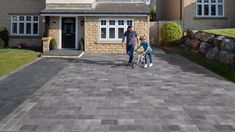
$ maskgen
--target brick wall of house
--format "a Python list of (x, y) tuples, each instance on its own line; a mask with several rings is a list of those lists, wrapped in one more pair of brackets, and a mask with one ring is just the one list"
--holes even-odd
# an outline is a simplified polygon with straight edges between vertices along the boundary
[[(62, 18), (55, 16), (54, 17), (50, 17), (49, 22), (48, 32), (48, 36), (56, 39), (57, 44), (57, 48), (61, 48), (62, 46), (62, 42), (61, 44), (62, 38), (60, 37), (62, 37), (61, 33), (63, 32), (61, 31), (60, 30), (60, 19), (62, 19)], [(82, 25), (81, 26), (80, 21), (84, 19), (83, 17), (79, 17), (76, 19), (78, 20), (77, 23), (78, 23), (77, 26), (79, 27), (76, 27), (78, 32), (77, 33), (77, 40), (78, 42), (77, 42), (79, 45), (79, 42), (83, 37), (84, 39), (84, 25)]]
[[(40, 11), (44, 9), (45, 7), (45, 0), (1, 0), (0, 9), (0, 25), (5, 26), (11, 33), (11, 16), (14, 15), (36, 15), (40, 16)], [(17, 37), (10, 35), (10, 39), (9, 44), (12, 48), (13, 47), (20, 43), (24, 43), (26, 46), (30, 46), (37, 47), (41, 46), (41, 37), (43, 36), (44, 30), (43, 17), (40, 17), (39, 20), (40, 20), (39, 27), (39, 36), (35, 37)]]
[(216, 19), (200, 19), (196, 18), (196, 0), (184, 0), (183, 5), (184, 6), (182, 14), (183, 16), (183, 21), (184, 29), (198, 29), (196, 30), (205, 29), (223, 28), (230, 27), (235, 27), (235, 21), (234, 14), (235, 10), (234, 6), (235, 4), (235, 0), (224, 0), (224, 18)]
[[(119, 54), (125, 53), (125, 46), (123, 47), (122, 48), (121, 41), (115, 42), (110, 41), (106, 42), (102, 41), (99, 41), (99, 25), (100, 27), (99, 20), (101, 18), (97, 17), (85, 17), (85, 52), (88, 53), (121, 53)], [(131, 17), (132, 19), (134, 18), (134, 27), (138, 34), (141, 35), (146, 34), (148, 37), (149, 35), (149, 22), (148, 24), (149, 18), (147, 17)], [(126, 19), (129, 17), (125, 17), (122, 19)], [(116, 17), (112, 17), (110, 18), (115, 18)], [(120, 17), (117, 18), (121, 19)], [(106, 18), (105, 17), (101, 17), (104, 18)], [(111, 17), (106, 17), (108, 18), (109, 18)]]
[(6, 0), (2, 0), (0, 6), (0, 25), (7, 27), (9, 29), (10, 29), (9, 27), (10, 25), (9, 26), (9, 21), (10, 19), (8, 15), (8, 11), (7, 7), (8, 5), (8, 1)]
[(226, 16), (229, 16), (230, 18), (229, 22), (230, 26), (231, 27), (235, 28), (235, 14), (234, 16), (235, 12), (235, 6), (234, 8), (235, 4), (235, 0), (225, 0), (226, 4), (226, 8), (228, 8), (226, 11)]
[(16, 37), (11, 37), (9, 41), (10, 47), (17, 47), (18, 44), (22, 44), (33, 49), (41, 49), (42, 45), (41, 37), (35, 37), (37, 38), (33, 37), (20, 37), (22, 38)]

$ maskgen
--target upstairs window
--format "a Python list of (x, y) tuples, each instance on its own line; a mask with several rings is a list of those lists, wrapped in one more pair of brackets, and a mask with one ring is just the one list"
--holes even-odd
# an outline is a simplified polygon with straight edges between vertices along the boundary
[(197, 7), (196, 8), (197, 12), (197, 16), (200, 17), (223, 17), (224, 15), (224, 0), (197, 0), (197, 5), (196, 3)]
[(12, 16), (11, 19), (11, 35), (15, 35), (30, 36), (34, 36), (39, 35), (39, 16)]

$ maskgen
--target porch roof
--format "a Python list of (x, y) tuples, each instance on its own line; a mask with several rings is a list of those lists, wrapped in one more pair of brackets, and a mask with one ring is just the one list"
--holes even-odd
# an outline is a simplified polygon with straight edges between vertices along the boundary
[(147, 5), (143, 3), (97, 3), (95, 7), (96, 8), (90, 9), (78, 9), (70, 8), (72, 9), (66, 8), (67, 9), (59, 8), (55, 8), (51, 9), (49, 8), (45, 8), (45, 9), (41, 11), (41, 14), (46, 16), (48, 14), (79, 14), (84, 15), (88, 14), (92, 15), (92, 14), (96, 15), (101, 14), (120, 14), (139, 15), (148, 15), (150, 12), (150, 7)]

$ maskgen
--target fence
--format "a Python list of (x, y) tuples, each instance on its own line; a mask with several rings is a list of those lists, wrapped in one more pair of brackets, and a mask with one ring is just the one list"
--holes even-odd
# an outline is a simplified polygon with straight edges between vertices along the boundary
[(158, 22), (150, 22), (149, 26), (150, 30), (149, 28), (150, 35), (149, 36), (149, 40), (152, 45), (156, 45), (157, 44), (159, 39), (159, 35)]

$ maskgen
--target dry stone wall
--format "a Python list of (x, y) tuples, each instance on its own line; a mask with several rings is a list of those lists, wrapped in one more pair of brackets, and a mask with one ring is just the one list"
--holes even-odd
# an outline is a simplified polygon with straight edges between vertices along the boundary
[(207, 58), (211, 60), (217, 61), (222, 63), (234, 65), (235, 67), (235, 40), (232, 38), (231, 38), (224, 36), (220, 36), (208, 33), (202, 32), (203, 31), (188, 30), (186, 36), (183, 38), (182, 43), (180, 46), (187, 49), (197, 52), (203, 55)]

